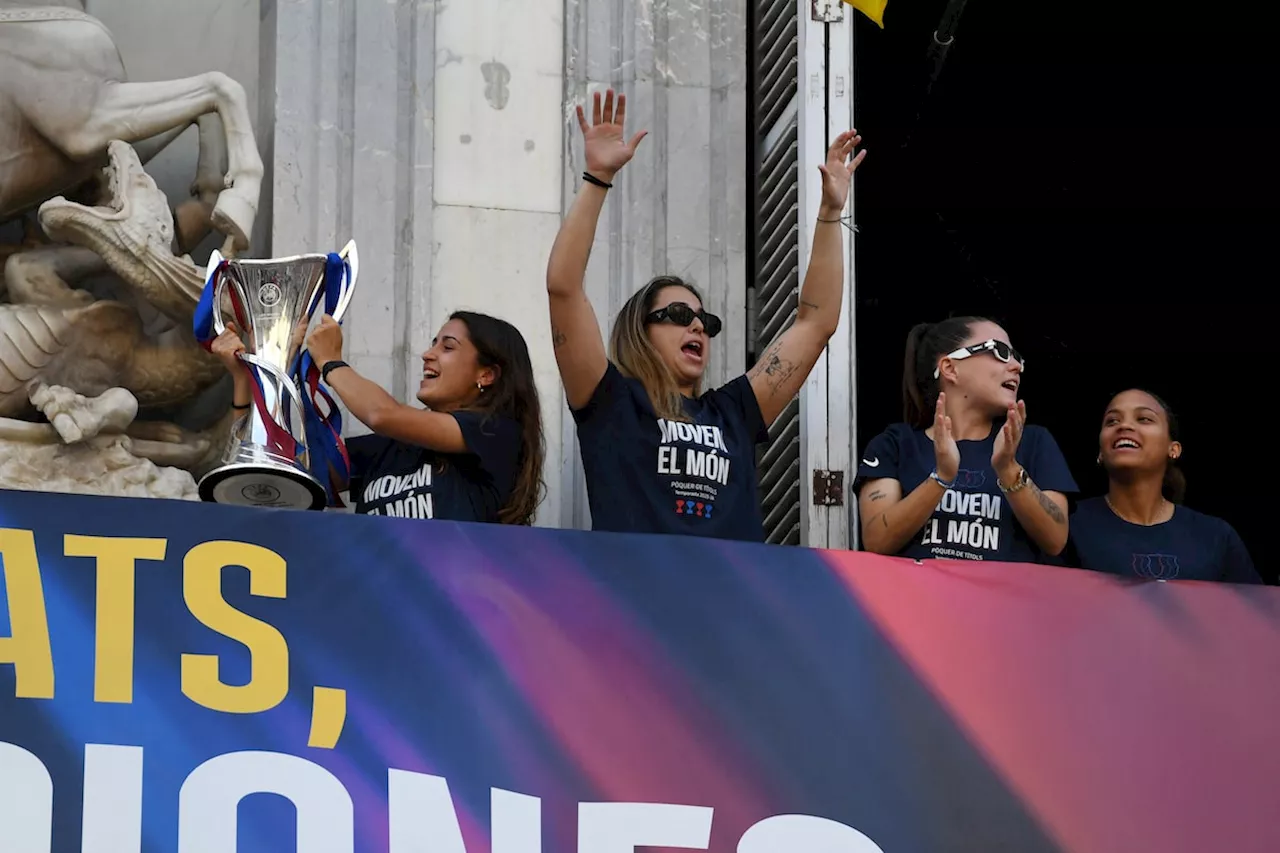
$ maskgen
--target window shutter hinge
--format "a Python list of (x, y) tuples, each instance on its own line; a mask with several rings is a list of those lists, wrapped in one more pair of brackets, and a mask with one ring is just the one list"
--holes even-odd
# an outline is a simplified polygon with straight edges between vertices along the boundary
[(818, 506), (844, 506), (844, 471), (813, 470), (813, 505)]

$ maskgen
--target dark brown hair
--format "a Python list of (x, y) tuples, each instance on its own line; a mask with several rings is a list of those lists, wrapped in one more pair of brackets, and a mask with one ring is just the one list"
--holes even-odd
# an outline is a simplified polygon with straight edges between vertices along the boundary
[(939, 381), (933, 376), (939, 358), (958, 349), (970, 335), (975, 324), (989, 321), (982, 317), (964, 316), (948, 318), (936, 323), (921, 323), (910, 329), (906, 343), (902, 388), (904, 421), (916, 428), (927, 428), (932, 424), (940, 388)]
[(545, 455), (545, 443), (538, 394), (527, 344), (519, 330), (506, 321), (485, 314), (458, 310), (449, 316), (466, 324), (470, 340), (477, 350), (480, 366), (497, 368), (497, 378), (470, 408), (482, 412), (510, 418), (518, 423), (521, 429), (521, 446), (517, 463), (517, 474), (511, 497), (498, 513), (501, 523), (530, 526), (545, 489), (542, 474)]

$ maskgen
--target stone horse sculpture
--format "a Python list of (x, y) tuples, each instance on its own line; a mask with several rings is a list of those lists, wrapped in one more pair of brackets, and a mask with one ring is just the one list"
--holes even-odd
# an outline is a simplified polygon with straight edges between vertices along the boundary
[(108, 29), (86, 13), (80, 0), (0, 0), (0, 223), (33, 208), (52, 197), (73, 192), (103, 167), (110, 142), (151, 143), (140, 153), (144, 162), (203, 116), (217, 114), (224, 129), (228, 169), (212, 214), (213, 226), (233, 239), (236, 248), (245, 249), (256, 217), (264, 169), (254, 140), (244, 87), (223, 73), (212, 72), (183, 79), (157, 82), (127, 82), (123, 61)]
[[(225, 254), (247, 249), (257, 211), (263, 168), (253, 136), (243, 87), (217, 71), (171, 82), (129, 83), (111, 34), (77, 2), (0, 1), (0, 223), (39, 208), (40, 224), (56, 245), (30, 246), (7, 259), (4, 278), (11, 304), (0, 304), (0, 441), (43, 450), (42, 462), (33, 468), (22, 453), (0, 452), (0, 485), (51, 484), (60, 490), (82, 491), (84, 483), (61, 473), (94, 462), (101, 477), (137, 478), (130, 465), (139, 458), (190, 469), (199, 467), (215, 448), (217, 429), (196, 437), (170, 424), (133, 421), (139, 407), (173, 406), (197, 394), (221, 376), (220, 367), (194, 343), (189, 325), (204, 277), (188, 256), (176, 257), (172, 246), (183, 244), (166, 201), (141, 166), (194, 123), (200, 127), (201, 151), (196, 183), (206, 224), (226, 235)], [(125, 286), (119, 299), (98, 300), (70, 283), (113, 271)], [(190, 496), (186, 483), (136, 489), (124, 482), (110, 486), (111, 492)], [(48, 423), (25, 420), (38, 409)], [(222, 138), (211, 135), (220, 124)]]

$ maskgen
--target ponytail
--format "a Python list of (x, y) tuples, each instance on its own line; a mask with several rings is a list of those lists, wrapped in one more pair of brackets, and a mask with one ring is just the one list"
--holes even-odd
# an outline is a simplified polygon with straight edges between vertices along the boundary
[[(921, 426), (921, 421), (928, 421), (925, 397), (918, 377), (917, 360), (921, 344), (934, 324), (920, 323), (913, 327), (908, 334), (906, 342), (902, 385), (903, 421), (913, 426)], [(936, 393), (934, 399), (936, 406)]]
[(959, 348), (970, 335), (972, 326), (986, 320), (978, 317), (952, 317), (933, 324), (925, 323), (918, 324), (911, 329), (907, 337), (905, 350), (902, 391), (904, 422), (916, 428), (928, 428), (932, 423), (940, 389), (938, 380), (933, 376), (939, 358)]

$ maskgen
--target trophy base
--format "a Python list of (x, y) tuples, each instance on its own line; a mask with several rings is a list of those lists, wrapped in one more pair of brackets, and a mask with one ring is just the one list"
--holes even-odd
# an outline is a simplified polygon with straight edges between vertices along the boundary
[(262, 464), (233, 463), (214, 470), (201, 479), (198, 489), (202, 501), (231, 505), (256, 507), (322, 510), (327, 506), (328, 498), (325, 488), (313, 477), (304, 471), (283, 466), (277, 467)]

